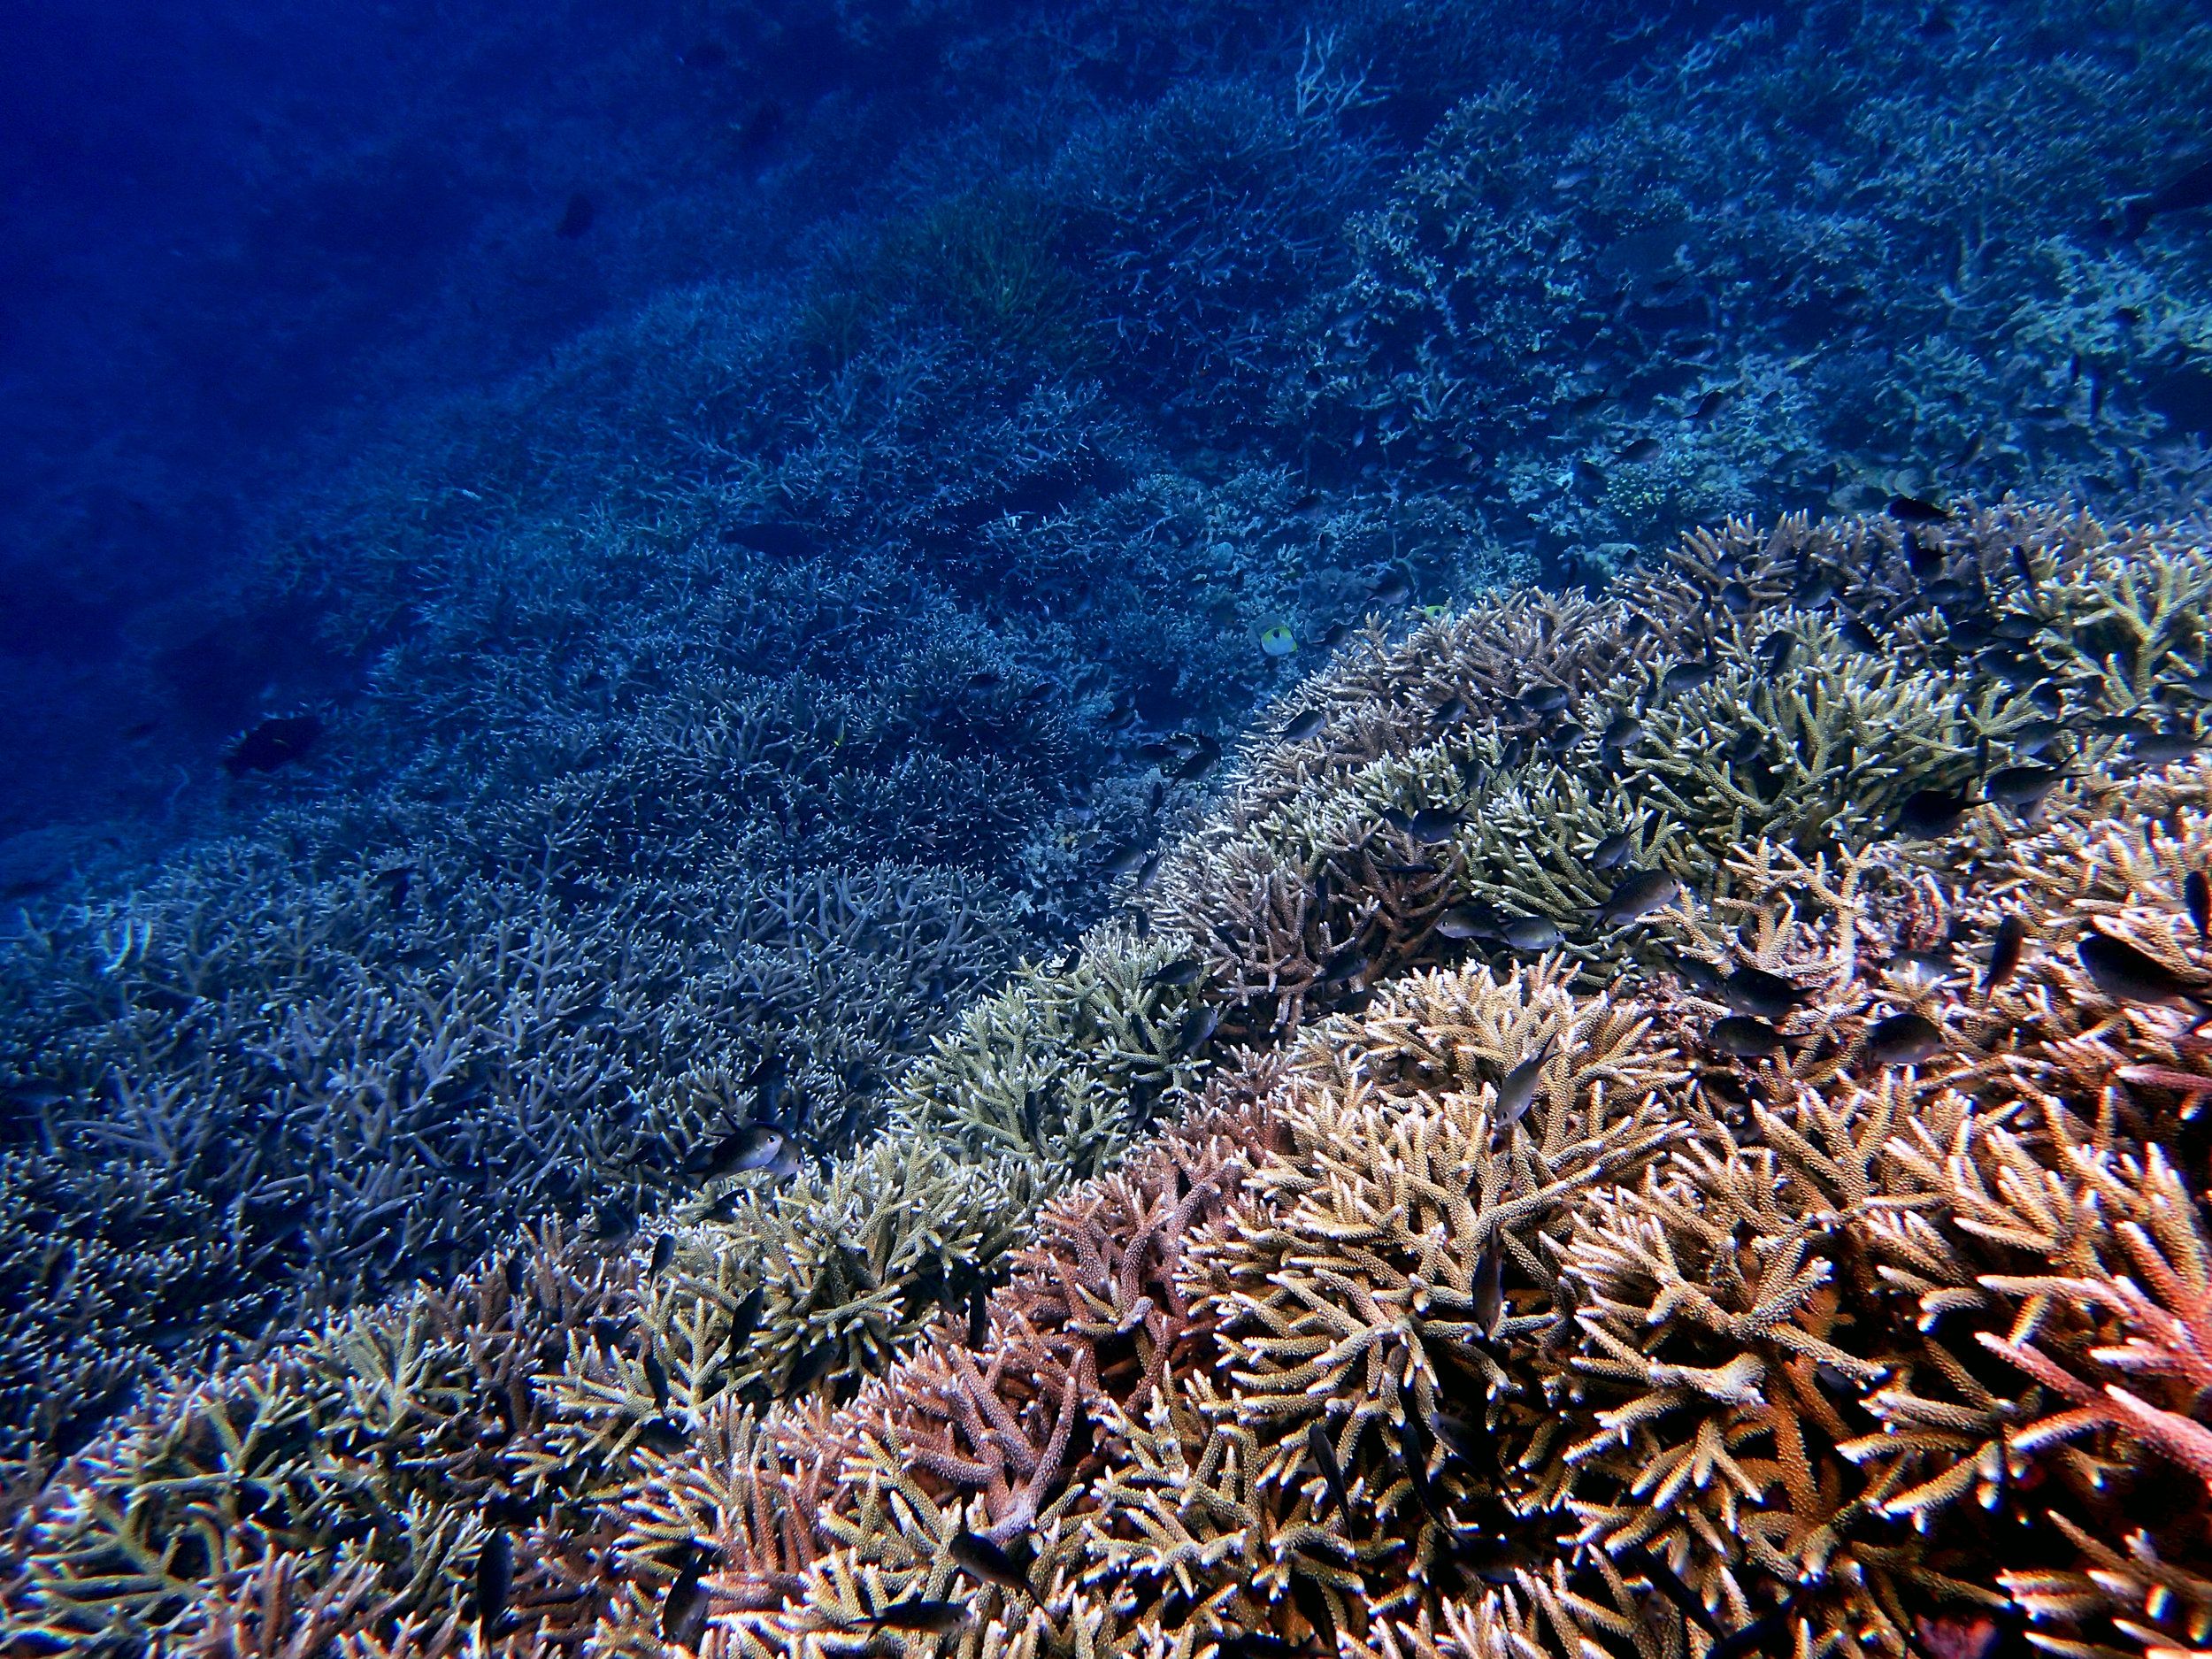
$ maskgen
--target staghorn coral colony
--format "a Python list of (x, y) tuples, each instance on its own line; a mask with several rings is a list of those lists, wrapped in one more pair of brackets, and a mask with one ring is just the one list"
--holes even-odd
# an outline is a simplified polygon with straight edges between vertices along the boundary
[(981, 1000), (895, 1086), (888, 1127), (787, 1184), (761, 1167), (718, 1176), (657, 1233), (616, 1237), (549, 1220), (466, 1270), (163, 1385), (19, 1500), (4, 1598), (14, 1650), (146, 1645), (193, 1653), (411, 1653), (1512, 1655), (2177, 1655), (2212, 1644), (2212, 1236), (2204, 1210), (2212, 1093), (2212, 778), (2167, 721), (2204, 680), (2212, 548), (2172, 530), (2008, 503), (1933, 521), (1792, 518), (1701, 531), (1603, 595), (1504, 591), (1394, 638), (1372, 631), (1276, 702), (1218, 795), (1120, 916)]

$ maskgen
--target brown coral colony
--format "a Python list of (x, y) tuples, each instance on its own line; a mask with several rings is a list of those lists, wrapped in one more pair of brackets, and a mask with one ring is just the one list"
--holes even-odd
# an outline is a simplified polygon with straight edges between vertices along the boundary
[(2038, 1649), (2070, 1659), (2202, 1653), (2212, 1625), (2212, 1238), (2204, 1207), (2212, 1129), (2212, 956), (2205, 949), (2212, 803), (2200, 761), (2162, 749), (2208, 665), (2212, 550), (2178, 533), (2015, 504), (1932, 516), (1909, 504), (1865, 518), (1704, 531), (1602, 595), (1502, 593), (1394, 638), (1371, 628), (1263, 715), (1203, 821), (1167, 853), (1145, 897), (1150, 932), (1102, 924), (1064, 964), (1016, 975), (898, 1083), (890, 1132), (784, 1188), (749, 1166), (718, 1173), (666, 1233), (596, 1240), (550, 1225), (476, 1270), (160, 1393), (58, 1471), (20, 1512), (1, 1598), (13, 1652), (157, 1640), (194, 1654), (638, 1654), (1192, 1659), (1990, 1659)]

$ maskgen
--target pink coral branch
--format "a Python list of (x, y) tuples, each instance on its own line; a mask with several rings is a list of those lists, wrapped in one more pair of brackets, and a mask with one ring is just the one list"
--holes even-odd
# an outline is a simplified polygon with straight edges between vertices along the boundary
[(2184, 1415), (2160, 1409), (2114, 1384), (2103, 1390), (2111, 1402), (2114, 1417), (2132, 1430), (2136, 1435), (2193, 1472), (2212, 1488), (2212, 1431)]

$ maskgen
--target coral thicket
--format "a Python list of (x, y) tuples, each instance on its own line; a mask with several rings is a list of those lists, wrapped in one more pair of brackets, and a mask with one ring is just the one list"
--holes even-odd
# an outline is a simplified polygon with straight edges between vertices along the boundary
[[(1256, 740), (1215, 810), (1169, 857), (1149, 938), (1118, 919), (979, 1004), (901, 1079), (887, 1133), (791, 1183), (740, 1171), (677, 1221), (664, 1248), (549, 1225), (464, 1273), (161, 1389), (62, 1468), (19, 1511), (5, 1605), (17, 1640), (378, 1655), (465, 1649), (824, 1655), (888, 1647), (984, 1655), (1248, 1653), (1680, 1659), (1758, 1651), (1947, 1659), (2030, 1643), (2071, 1659), (2197, 1652), (2212, 1632), (2212, 1444), (2200, 1418), (2212, 1342), (2203, 873), (2212, 856), (2212, 792), (2193, 758), (2127, 767), (2125, 715), (2199, 671), (2202, 553), (2174, 535), (2007, 506), (1924, 534), (1912, 575), (1893, 521), (1727, 526), (1605, 599), (1505, 597), (1395, 641), (1374, 634), (1269, 718), (1323, 713), (1303, 737)], [(1562, 913), (1560, 943), (1525, 949), (1437, 923), (1509, 895), (1547, 915), (1535, 871), (1601, 899), (1634, 865), (1586, 871), (1596, 841), (1618, 832), (1670, 881), (1663, 899), (1610, 927)], [(1878, 662), (1844, 637), (1942, 569), (2016, 595), (2033, 677), (1995, 674), (1950, 616), (1915, 621)], [(1960, 795), (2023, 737), (2050, 686), (2074, 735), (2070, 770), (2027, 812), (1985, 798), (1900, 823), (1915, 795)], [(1726, 734), (1753, 732), (1808, 768), (1770, 812), (1745, 807)], [(1534, 835), (1503, 802), (1569, 803), (1517, 875), (1502, 837)], [(1896, 737), (1866, 763), (1811, 764), (1876, 730)], [(1783, 629), (1801, 650), (1763, 676), (1743, 668)], [(1700, 586), (1731, 581), (1753, 596), (1714, 617)], [(1799, 590), (1832, 565), (1851, 604)], [(1522, 650), (1573, 622), (1574, 649)]]

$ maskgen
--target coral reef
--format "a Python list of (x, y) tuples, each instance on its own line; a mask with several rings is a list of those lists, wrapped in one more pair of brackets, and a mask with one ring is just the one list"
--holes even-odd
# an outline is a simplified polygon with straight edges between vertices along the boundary
[[(1930, 1659), (2032, 1644), (2074, 1659), (2195, 1651), (2212, 1627), (2212, 1446), (2198, 1417), (2211, 1373), (2211, 1044), (2200, 1033), (2212, 778), (2189, 757), (2048, 792), (2028, 816), (1992, 803), (1900, 830), (1893, 786), (2019, 740), (2027, 692), (1924, 639), (1873, 677), (1850, 674), (1838, 623), (1781, 603), (1729, 611), (1728, 639), (1801, 629), (1805, 680), (1712, 678), (1636, 703), (1700, 730), (1769, 730), (1789, 684), (1946, 697), (1855, 706), (1925, 752), (1864, 775), (1878, 807), (1747, 820), (1711, 810), (1644, 855), (1682, 873), (1632, 949), (1439, 966), (1379, 954), (1357, 1002), (1325, 985), (1279, 1041), (1231, 1051), (1177, 1036), (1234, 994), (1205, 939), (1106, 923), (1057, 967), (1025, 969), (902, 1076), (884, 1136), (787, 1186), (748, 1171), (713, 1184), (663, 1244), (548, 1228), (514, 1255), (152, 1394), (64, 1465), (21, 1511), (3, 1606), (20, 1640), (447, 1653), (496, 1640), (510, 1650), (825, 1655), (887, 1645), (986, 1655), (1268, 1651), (1695, 1659), (1754, 1650)], [(1446, 910), (1469, 906), (1471, 811), (1428, 842), (1379, 813), (1502, 772), (1595, 803), (1578, 744), (1506, 767), (1505, 745), (1548, 735), (1544, 710), (1459, 710), (1440, 741), (1420, 681), (1394, 699), (1379, 637), (1288, 700), (1329, 737), (1266, 741), (1170, 863), (1187, 895), (1222, 847), (1286, 845), (1339, 802), (1332, 877), (1377, 927), (1406, 926), (1384, 882), (1428, 852)], [(2083, 639), (2141, 638), (2196, 568), (2190, 547), (2005, 509), (1960, 528), (1981, 542), (2032, 522), (2049, 669), (2077, 725), (2180, 670)], [(1622, 695), (1695, 658), (1622, 637), (1624, 606), (1591, 607), (1592, 632), (1636, 665), (1580, 693)], [(1405, 671), (1479, 690), (1427, 625)], [(1867, 523), (1782, 528), (1824, 550), (1874, 545), (1888, 533)], [(1485, 607), (1509, 639), (1542, 603)], [(1720, 534), (1686, 545), (1684, 568), (1710, 566)], [(1694, 579), (1644, 577), (1647, 606)], [(1468, 664), (1495, 652), (1460, 618)]]
[(979, 1003), (904, 1076), (891, 1110), (893, 1133), (954, 1149), (970, 1161), (1011, 1160), (1046, 1194), (1103, 1170), (1154, 1117), (1187, 1097), (1202, 1065), (1205, 1002), (1171, 979), (1179, 955), (1170, 942), (1141, 943), (1110, 924), (1088, 936), (1066, 965), (1051, 970), (1026, 969), (1005, 989)]
[[(2212, 30), (2176, 0), (1748, 9), (1331, 0), (1285, 15), (1238, 0), (1007, 9), (932, 0), (792, 19), (739, 4), (607, 30), (549, 102), (487, 65), (579, 42), (573, 17), (431, 29), (475, 98), (382, 98), (375, 133), (331, 147), (288, 113), (255, 119), (237, 218), (161, 236), (169, 384), (124, 351), (132, 419), (198, 441), (211, 390), (322, 448), (280, 505), (223, 500), (219, 465), (134, 468), (127, 440), (0, 445), (81, 492), (4, 491), (9, 801), (0, 849), (1, 1645), (376, 1655), (479, 1648), (1241, 1655), (1443, 1653), (1992, 1659), (2032, 1639), (2078, 1658), (2204, 1646), (2202, 1119), (2208, 910), (2200, 817), (2212, 304), (2196, 219), (2160, 187), (2193, 164)], [(336, 427), (252, 388), (318, 381), (317, 328), (394, 377)], [(45, 829), (42, 780), (103, 773), (142, 822)], [(209, 303), (217, 267), (274, 278), (251, 303)]]
[(1808, 854), (1912, 833), (1914, 812), (1949, 801), (1962, 815), (1978, 810), (1981, 781), (2006, 766), (2084, 772), (2190, 751), (2205, 649), (2188, 612), (2208, 591), (2200, 545), (2155, 525), (2110, 531), (2082, 512), (2007, 503), (1917, 525), (1884, 515), (1698, 531), (1652, 567), (1627, 573), (1609, 597), (1515, 594), (1353, 646), (1269, 710), (1218, 807), (1161, 869), (1159, 916), (1204, 944), (1233, 1033), (1283, 1031), (1403, 970), (1501, 947), (1515, 918), (1548, 921), (1522, 956), (1558, 946), (1602, 976), (1641, 948), (1642, 932), (1615, 926), (1608, 902), (1627, 870), (1657, 871), (1699, 887), (1723, 878), (1731, 847), (1771, 837)]
[[(595, 1216), (611, 1233), (685, 1192), (702, 1152), (762, 1104), (757, 1089), (731, 1087), (771, 1059), (782, 1067), (780, 1110), (802, 1121), (813, 1148), (847, 1148), (876, 1127), (890, 1079), (979, 990), (1009, 970), (1025, 933), (1005, 888), (959, 868), (858, 860), (777, 867), (779, 812), (801, 833), (841, 800), (848, 847), (865, 846), (866, 800), (929, 787), (922, 744), (835, 733), (850, 708), (818, 709), (796, 733), (786, 702), (734, 695), (679, 730), (659, 712), (624, 762), (439, 822), (411, 812), (396, 826), (302, 810), (295, 850), (242, 837), (204, 849), (116, 902), (82, 906), (6, 943), (5, 1075), (15, 1118), (5, 1157), (10, 1346), (0, 1369), (0, 1456), (72, 1450), (75, 1417), (150, 1379), (171, 1359), (199, 1363), (321, 1310), (378, 1298), (420, 1276), (441, 1283), (506, 1231), (549, 1211)], [(689, 822), (654, 815), (658, 785), (693, 803)], [(717, 784), (684, 785), (685, 764)]]

